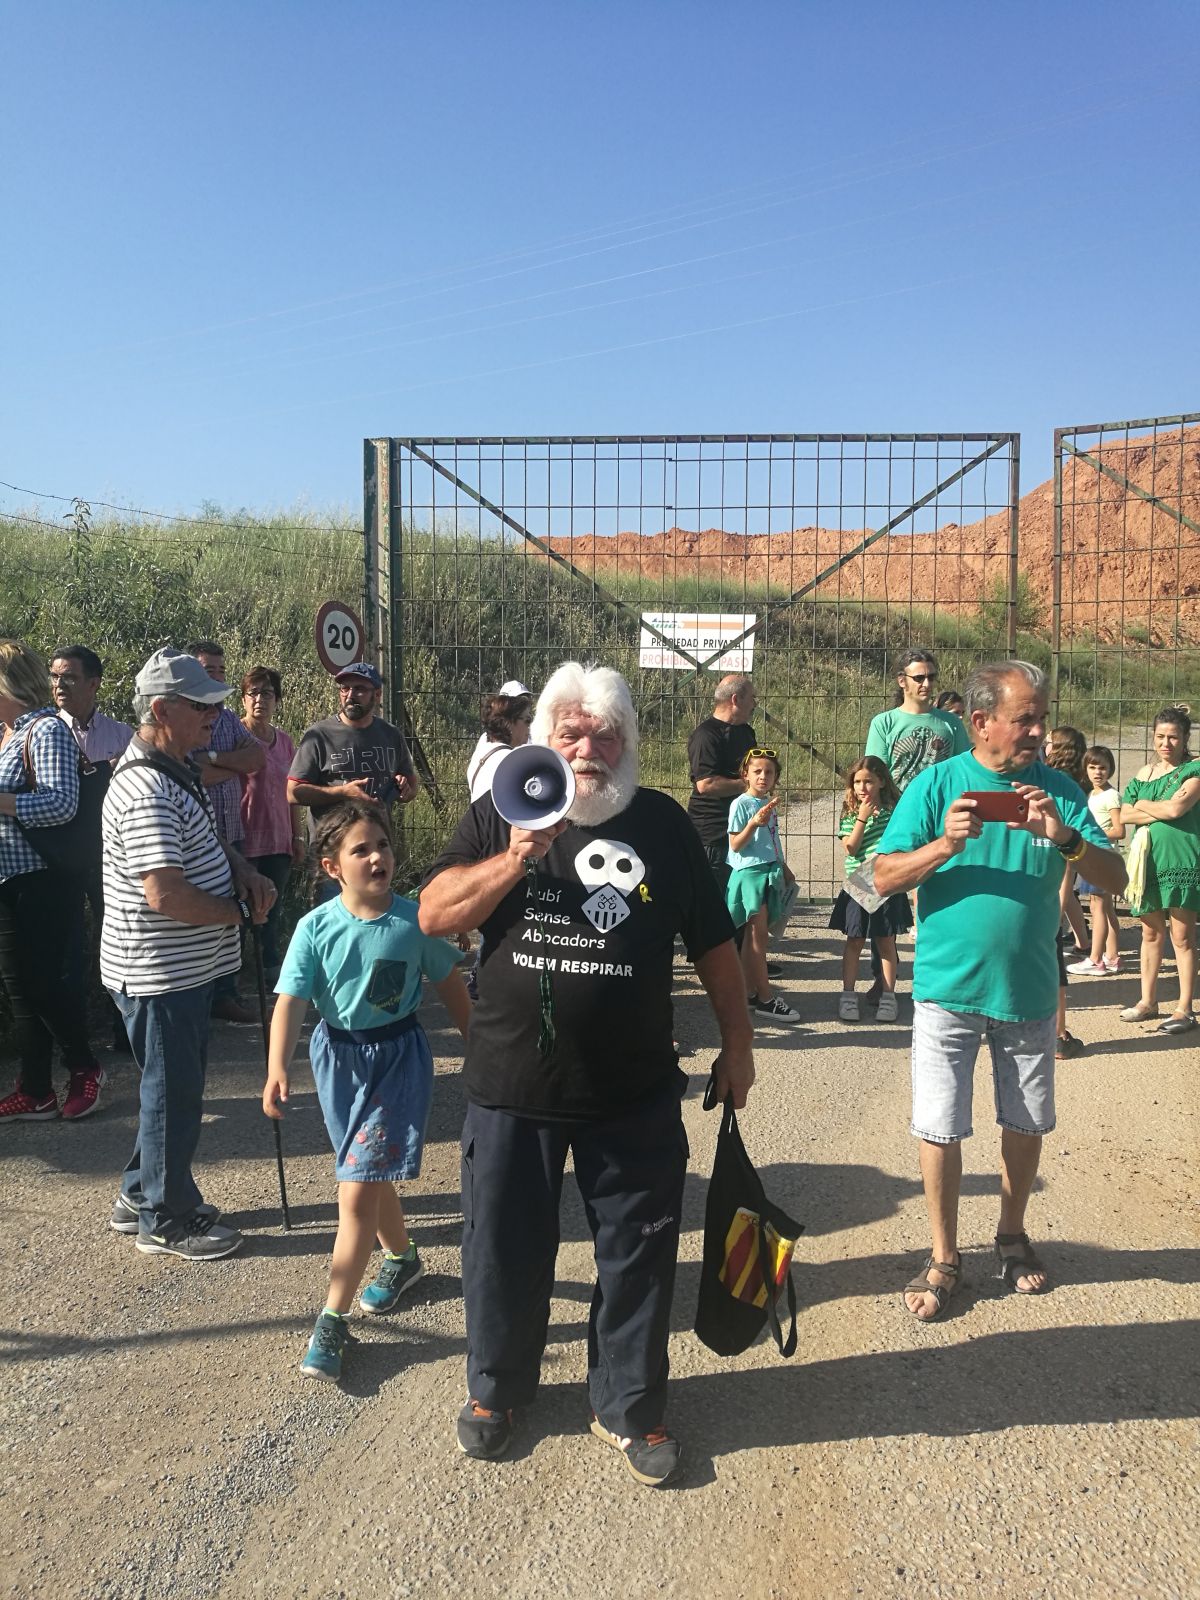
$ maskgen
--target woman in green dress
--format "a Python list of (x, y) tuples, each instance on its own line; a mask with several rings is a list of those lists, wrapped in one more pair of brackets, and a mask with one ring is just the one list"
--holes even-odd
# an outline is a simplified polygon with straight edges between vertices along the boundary
[[(1138, 828), (1130, 849), (1130, 907), (1142, 923), (1141, 970), (1141, 999), (1120, 1013), (1124, 1021), (1141, 1022), (1158, 1016), (1156, 989), (1168, 921), (1177, 964), (1180, 996), (1175, 1010), (1157, 1029), (1166, 1034), (1183, 1034), (1196, 1026), (1193, 1005), (1196, 968), (1196, 919), (1200, 904), (1200, 761), (1192, 758), (1187, 747), (1191, 724), (1186, 707), (1168, 707), (1155, 716), (1152, 741), (1156, 759), (1143, 768), (1124, 790), (1120, 821)], [(1143, 851), (1144, 862), (1134, 866)]]

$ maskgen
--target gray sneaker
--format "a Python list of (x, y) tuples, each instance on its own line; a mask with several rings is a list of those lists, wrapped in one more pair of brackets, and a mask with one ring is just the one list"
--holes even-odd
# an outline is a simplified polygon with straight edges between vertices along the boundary
[[(140, 1211), (121, 1190), (114, 1204), (110, 1219), (110, 1226), (113, 1231), (128, 1235), (138, 1234), (140, 1227)], [(209, 1217), (213, 1223), (220, 1217), (220, 1210), (215, 1206), (203, 1203), (195, 1209), (197, 1217)]]
[(216, 1222), (206, 1216), (197, 1213), (188, 1219), (179, 1233), (165, 1234), (139, 1232), (136, 1241), (136, 1249), (145, 1254), (171, 1254), (190, 1260), (214, 1260), (228, 1255), (239, 1249), (244, 1237), (236, 1230)]

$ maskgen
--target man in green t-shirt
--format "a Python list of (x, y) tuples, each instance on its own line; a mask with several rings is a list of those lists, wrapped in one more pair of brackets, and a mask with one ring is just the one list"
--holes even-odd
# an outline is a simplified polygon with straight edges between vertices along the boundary
[(873, 717), (868, 730), (865, 753), (884, 760), (901, 794), (916, 775), (927, 767), (969, 750), (971, 745), (962, 719), (934, 706), (938, 675), (936, 659), (926, 651), (914, 650), (896, 662), (897, 681), (902, 703)]
[[(964, 718), (974, 749), (927, 768), (909, 784), (892, 815), (875, 860), (875, 889), (883, 896), (919, 889), (912, 1059), (913, 1135), (920, 1139), (920, 1165), (932, 1234), (932, 1253), (903, 1294), (907, 1310), (921, 1321), (931, 1320), (942, 1312), (961, 1276), (956, 1223), (962, 1170), (961, 1141), (971, 1135), (972, 1075), (980, 1041), (986, 1036), (993, 1061), (997, 1121), (1001, 1128), (1001, 1203), (996, 1245), (1000, 1277), (1017, 1293), (1040, 1293), (1047, 1276), (1024, 1231), (1024, 1213), (1038, 1168), (1042, 1136), (1055, 1127), (1053, 1094), (1059, 893), (1065, 861), (1077, 863), (1080, 874), (1106, 892), (1119, 893), (1125, 882), (1125, 866), (1094, 821), (1077, 784), (1039, 761), (1047, 714), (1046, 675), (1027, 662), (1009, 661), (978, 667), (964, 686)], [(1024, 820), (981, 821), (976, 793), (1010, 796), (1015, 792), (1026, 804)]]

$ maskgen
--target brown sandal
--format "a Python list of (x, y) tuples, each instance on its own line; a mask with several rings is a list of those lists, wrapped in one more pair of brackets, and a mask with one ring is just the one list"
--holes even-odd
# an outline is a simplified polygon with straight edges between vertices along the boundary
[[(958, 1264), (953, 1264), (935, 1261), (931, 1254), (926, 1260), (920, 1273), (906, 1285), (902, 1293), (902, 1303), (906, 1311), (919, 1322), (931, 1322), (942, 1314), (959, 1285), (962, 1271), (961, 1253)], [(910, 1294), (930, 1294), (935, 1298), (936, 1308), (929, 1316), (921, 1316), (919, 1312), (908, 1306), (906, 1297)], [(927, 1276), (933, 1269), (952, 1279), (948, 1285), (933, 1285)]]
[[(1018, 1294), (1033, 1295), (1045, 1292), (1048, 1285), (1044, 1283), (1039, 1289), (1021, 1289), (1017, 1283), (1017, 1278), (1035, 1273), (1046, 1273), (1046, 1268), (1037, 1256), (1026, 1233), (1022, 1232), (1014, 1234), (997, 1234), (994, 1239), (999, 1266), (996, 1278)], [(1021, 1246), (1021, 1254), (1005, 1254), (1001, 1246)]]

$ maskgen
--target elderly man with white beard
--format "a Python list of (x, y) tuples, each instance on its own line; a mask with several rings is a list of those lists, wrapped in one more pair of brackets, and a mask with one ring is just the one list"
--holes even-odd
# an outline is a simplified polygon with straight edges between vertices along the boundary
[[(597, 1276), (589, 1320), (588, 1379), (592, 1433), (619, 1450), (636, 1480), (657, 1487), (677, 1468), (680, 1444), (665, 1428), (669, 1322), (688, 1147), (679, 1104), (686, 1082), (673, 1045), (671, 992), (674, 940), (681, 936), (715, 1012), (722, 1045), (714, 1067), (718, 1094), (741, 1108), (754, 1078), (751, 1030), (730, 922), (693, 826), (672, 798), (637, 784), (637, 722), (626, 682), (613, 670), (567, 662), (550, 677), (538, 702), (530, 740), (556, 749), (573, 768), (577, 792), (567, 819), (545, 830), (509, 827), (486, 794), (474, 803), (422, 886), (419, 921), (427, 934), (483, 933), (478, 1005), (473, 1016), (464, 1070), (468, 1109), (462, 1137), (463, 1283), (467, 1331), (468, 1398), (457, 1420), (458, 1446), (469, 1456), (494, 1460), (509, 1448), (513, 1411), (534, 1401), (546, 1339), (559, 1235), (559, 1202), (568, 1150), (594, 1241)], [(527, 886), (527, 862), (537, 862), (536, 891)]]

